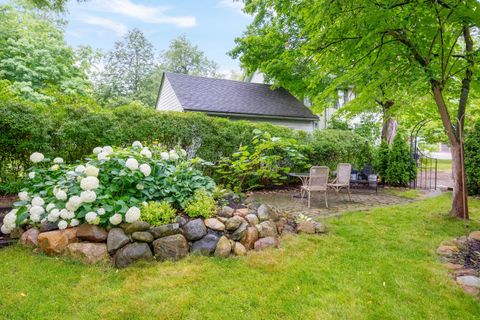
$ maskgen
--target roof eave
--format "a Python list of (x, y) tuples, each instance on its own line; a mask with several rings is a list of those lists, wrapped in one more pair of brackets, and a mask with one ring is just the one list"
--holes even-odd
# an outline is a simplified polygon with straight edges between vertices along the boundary
[(253, 118), (277, 119), (298, 120), (306, 120), (315, 121), (319, 120), (319, 117), (314, 115), (315, 116), (309, 117), (304, 117), (298, 116), (300, 117), (291, 116), (269, 115), (259, 114), (243, 113), (221, 112), (205, 110), (195, 109), (184, 108), (184, 111), (196, 112), (200, 112), (205, 113), (209, 115), (220, 116), (233, 116)]

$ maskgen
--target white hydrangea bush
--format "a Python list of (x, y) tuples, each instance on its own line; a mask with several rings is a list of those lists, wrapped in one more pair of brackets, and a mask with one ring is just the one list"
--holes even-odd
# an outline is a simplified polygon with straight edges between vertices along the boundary
[(166, 200), (179, 209), (182, 209), (198, 188), (212, 192), (215, 186), (213, 180), (201, 173), (197, 166), (212, 165), (198, 158), (188, 159), (185, 151), (181, 149), (166, 150), (158, 145), (147, 146), (136, 140), (129, 148), (116, 148), (109, 146), (93, 148), (93, 154), (82, 163), (68, 164), (59, 156), (51, 160), (37, 151), (30, 156), (33, 165), (26, 174), (29, 186), (18, 194), (18, 201), (14, 203), (14, 208), (6, 215), (0, 231), (8, 235), (17, 225), (37, 225), (45, 222), (56, 223), (59, 229), (86, 223), (105, 226), (136, 222), (141, 219), (142, 202)]

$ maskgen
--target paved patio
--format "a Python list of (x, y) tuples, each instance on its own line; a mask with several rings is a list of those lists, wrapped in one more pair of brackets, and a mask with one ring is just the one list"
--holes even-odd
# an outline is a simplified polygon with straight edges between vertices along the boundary
[(329, 207), (325, 209), (324, 195), (320, 193), (312, 193), (311, 208), (309, 209), (307, 205), (307, 200), (295, 196), (299, 196), (299, 189), (284, 190), (253, 192), (248, 196), (248, 201), (263, 203), (267, 204), (279, 210), (288, 212), (294, 215), (301, 213), (314, 217), (325, 217), (336, 216), (348, 211), (358, 211), (370, 209), (373, 207), (377, 207), (401, 204), (412, 202), (413, 200), (385, 193), (383, 190), (379, 190), (377, 195), (374, 191), (368, 190), (352, 190), (352, 201), (349, 201), (348, 194), (342, 192), (337, 194), (332, 190), (328, 192), (328, 201)]

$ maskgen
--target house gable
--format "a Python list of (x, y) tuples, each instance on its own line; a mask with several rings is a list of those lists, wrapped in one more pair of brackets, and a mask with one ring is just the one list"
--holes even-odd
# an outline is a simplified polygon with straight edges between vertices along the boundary
[(176, 111), (183, 112), (184, 110), (168, 78), (164, 74), (162, 78), (161, 87), (160, 85), (159, 95), (157, 100), (156, 109), (162, 111)]

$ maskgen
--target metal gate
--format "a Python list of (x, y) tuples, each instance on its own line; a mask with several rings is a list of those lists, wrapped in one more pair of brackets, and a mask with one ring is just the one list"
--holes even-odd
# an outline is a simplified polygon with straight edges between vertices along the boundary
[(426, 119), (417, 123), (411, 131), (410, 140), (410, 187), (414, 189), (418, 188), (422, 189), (437, 190), (438, 168), (438, 159), (429, 156), (422, 152), (418, 147), (418, 134), (424, 125), (431, 121)]

